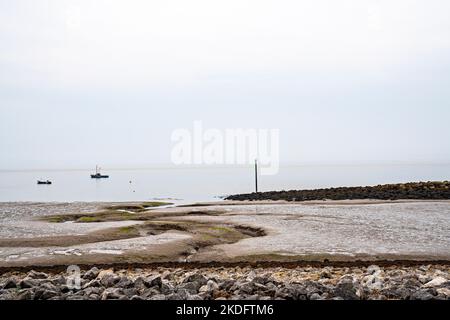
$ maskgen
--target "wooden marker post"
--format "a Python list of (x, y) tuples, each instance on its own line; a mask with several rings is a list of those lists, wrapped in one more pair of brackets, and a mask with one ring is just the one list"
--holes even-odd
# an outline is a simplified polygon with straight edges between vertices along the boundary
[(255, 183), (256, 193), (258, 193), (258, 162), (259, 161), (255, 160)]

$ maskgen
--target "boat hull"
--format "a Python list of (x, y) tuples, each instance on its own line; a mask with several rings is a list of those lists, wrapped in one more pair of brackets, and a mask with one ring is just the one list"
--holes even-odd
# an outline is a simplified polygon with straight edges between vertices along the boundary
[(50, 181), (37, 181), (37, 184), (40, 185), (50, 185), (53, 183)]
[(97, 174), (95, 175), (91, 175), (91, 178), (94, 179), (106, 179), (110, 177), (107, 175), (101, 175)]

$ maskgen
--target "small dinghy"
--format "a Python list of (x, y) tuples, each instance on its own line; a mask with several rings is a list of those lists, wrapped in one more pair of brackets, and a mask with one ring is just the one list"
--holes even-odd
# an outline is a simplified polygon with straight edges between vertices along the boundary
[(53, 183), (49, 180), (43, 181), (42, 180), (38, 180), (37, 183), (39, 185), (50, 185)]

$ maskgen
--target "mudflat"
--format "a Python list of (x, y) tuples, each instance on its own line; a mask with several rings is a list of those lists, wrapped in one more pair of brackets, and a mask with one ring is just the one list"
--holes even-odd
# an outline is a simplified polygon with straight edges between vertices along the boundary
[(279, 201), (243, 202), (227, 201), (179, 206), (173, 206), (163, 203), (0, 203), (0, 267), (19, 267), (102, 264), (203, 263), (229, 263), (271, 261), (284, 262), (396, 261), (450, 261), (450, 201), (419, 201), (409, 200), (387, 201), (361, 199), (352, 201), (313, 201), (296, 203)]

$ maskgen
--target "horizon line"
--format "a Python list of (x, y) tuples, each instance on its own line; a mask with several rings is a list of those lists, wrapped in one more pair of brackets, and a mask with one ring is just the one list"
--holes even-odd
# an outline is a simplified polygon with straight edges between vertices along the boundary
[[(360, 167), (383, 166), (445, 166), (450, 165), (450, 161), (380, 161), (378, 162), (337, 162), (333, 163), (321, 162), (287, 163), (281, 163), (279, 168), (302, 167)], [(196, 164), (190, 165), (161, 164), (147, 165), (131, 165), (120, 166), (116, 165), (108, 166), (102, 166), (100, 169), (112, 171), (127, 171), (150, 170), (169, 170), (173, 169), (177, 170), (184, 169), (215, 169), (246, 168), (254, 165), (254, 163), (247, 164), (237, 164), (201, 165)], [(46, 172), (69, 171), (87, 171), (94, 170), (90, 167), (61, 167), (57, 168), (0, 168), (0, 172)]]

